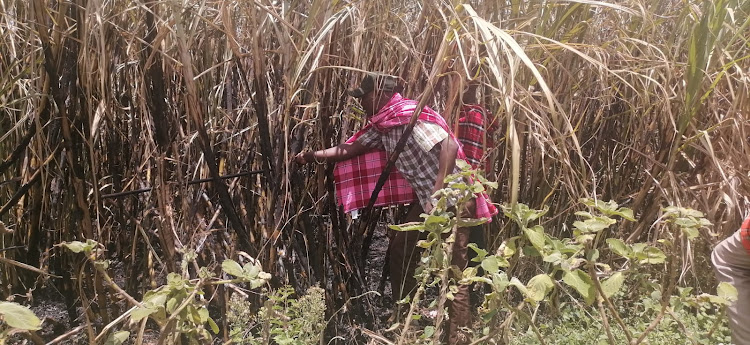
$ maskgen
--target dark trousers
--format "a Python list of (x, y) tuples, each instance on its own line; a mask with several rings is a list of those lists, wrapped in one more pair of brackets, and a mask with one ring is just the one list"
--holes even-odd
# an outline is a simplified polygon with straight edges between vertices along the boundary
[[(422, 233), (415, 231), (402, 232), (389, 229), (389, 265), (392, 289), (394, 298), (399, 300), (415, 292), (417, 283), (414, 277), (414, 272), (421, 256), (421, 249), (415, 246), (422, 237)], [(467, 344), (469, 339), (459, 339), (462, 335), (459, 328), (470, 326), (472, 319), (469, 294), (470, 286), (466, 285), (458, 285), (458, 292), (454, 296), (454, 300), (449, 302), (449, 323), (448, 328), (449, 344)], [(467, 267), (469, 260), (468, 245), (472, 228), (458, 228), (452, 248), (452, 257), (451, 264), (457, 266), (461, 271)], [(422, 211), (422, 207), (416, 206), (409, 211), (406, 221), (420, 221), (419, 215)]]

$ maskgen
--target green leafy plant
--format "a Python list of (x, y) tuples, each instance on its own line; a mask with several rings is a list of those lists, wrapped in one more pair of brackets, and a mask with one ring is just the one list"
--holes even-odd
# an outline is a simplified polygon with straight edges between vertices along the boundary
[[(456, 267), (451, 265), (452, 247), (458, 228), (480, 225), (486, 222), (486, 219), (462, 218), (460, 212), (454, 212), (450, 205), (463, 205), (474, 197), (475, 193), (484, 193), (487, 188), (496, 188), (498, 184), (485, 180), (479, 172), (471, 169), (468, 163), (462, 160), (457, 160), (456, 164), (460, 171), (445, 178), (447, 187), (437, 191), (432, 197), (438, 200), (429, 214), (421, 214), (425, 221), (398, 225), (391, 225), (390, 228), (399, 231), (418, 231), (426, 233), (425, 239), (418, 242), (417, 246), (423, 249), (419, 267), (414, 271), (419, 283), (416, 293), (410, 302), (410, 307), (404, 322), (399, 342), (401, 344), (405, 342), (409, 334), (409, 327), (412, 320), (420, 317), (415, 314), (427, 286), (439, 285), (439, 295), (437, 300), (429, 306), (436, 309), (436, 317), (434, 325), (424, 329), (419, 341), (436, 344), (440, 342), (445, 318), (445, 308), (447, 300), (453, 300), (458, 287), (459, 281), (463, 279), (461, 272)], [(504, 263), (492, 255), (485, 265), (491, 268), (499, 267)], [(394, 330), (398, 324), (390, 327)], [(434, 278), (431, 284), (429, 278)]]
[[(438, 299), (429, 305), (437, 310), (436, 324), (427, 326), (409, 340), (424, 343), (439, 342), (444, 301), (452, 298), (457, 285), (478, 283), (485, 286), (485, 297), (481, 309), (481, 328), (475, 331), (475, 343), (483, 343), (499, 337), (508, 343), (512, 324), (517, 326), (520, 318), (539, 343), (546, 344), (545, 335), (552, 328), (539, 326), (536, 314), (541, 304), (559, 307), (561, 291), (571, 298), (570, 303), (577, 303), (587, 309), (586, 317), (577, 317), (589, 326), (594, 322), (592, 314), (598, 314), (597, 334), (581, 333), (580, 339), (596, 343), (619, 343), (639, 344), (665, 335), (661, 322), (680, 324), (679, 315), (687, 315), (693, 310), (700, 310), (715, 322), (710, 324), (695, 322), (683, 338), (699, 345), (722, 335), (714, 336), (715, 330), (722, 326), (718, 314), (737, 296), (732, 286), (720, 284), (717, 295), (704, 294), (694, 295), (691, 288), (679, 288), (679, 293), (674, 295), (677, 285), (674, 268), (684, 249), (678, 245), (683, 237), (689, 241), (710, 225), (701, 212), (679, 207), (665, 207), (659, 226), (664, 235), (655, 243), (628, 243), (611, 235), (619, 220), (636, 221), (633, 211), (614, 202), (583, 198), (579, 203), (587, 209), (576, 212), (568, 237), (552, 237), (539, 223), (549, 209), (534, 210), (523, 204), (503, 205), (503, 213), (519, 230), (519, 235), (506, 239), (493, 254), (473, 244), (468, 245), (478, 255), (473, 259), (480, 266), (467, 268), (457, 275), (450, 265), (452, 231), (466, 224), (480, 224), (481, 220), (465, 219), (447, 210), (448, 200), (464, 203), (475, 192), (484, 191), (486, 181), (462, 164), (462, 173), (449, 177), (449, 187), (435, 193), (439, 200), (432, 213), (423, 215), (424, 222), (390, 226), (394, 230), (426, 232), (426, 238), (417, 245), (425, 249), (417, 275), (421, 284), (411, 304), (399, 342), (403, 343), (424, 289), (429, 286), (438, 286)], [(625, 306), (644, 295), (649, 297), (643, 300), (644, 314), (634, 320)], [(524, 281), (520, 276), (512, 276), (517, 268), (534, 264), (539, 272)], [(472, 184), (463, 183), (472, 176), (478, 181)], [(521, 296), (521, 303), (513, 304), (515, 296)], [(623, 293), (625, 284), (635, 287)], [(650, 267), (665, 267), (653, 271)]]
[[(141, 344), (146, 321), (151, 318), (160, 328), (159, 344), (172, 344), (182, 337), (193, 343), (205, 343), (213, 340), (206, 326), (215, 334), (219, 332), (219, 328), (215, 321), (209, 316), (208, 301), (203, 298), (205, 286), (212, 285), (248, 283), (252, 289), (267, 283), (271, 276), (263, 271), (259, 261), (252, 259), (242, 267), (235, 261), (228, 259), (222, 263), (223, 272), (235, 278), (229, 279), (216, 279), (211, 271), (205, 267), (198, 268), (197, 278), (189, 278), (188, 267), (196, 258), (195, 252), (188, 250), (183, 251), (182, 274), (172, 272), (168, 274), (166, 284), (145, 293), (142, 301), (137, 301), (114, 283), (108, 273), (109, 261), (97, 259), (103, 252), (102, 246), (92, 239), (85, 242), (75, 241), (59, 244), (75, 253), (83, 253), (87, 256), (86, 261), (91, 261), (96, 269), (113, 288), (134, 306), (123, 316), (128, 316), (131, 324), (141, 324), (140, 331), (136, 338), (136, 344)], [(123, 343), (131, 336), (129, 331), (111, 332), (103, 343), (109, 345), (118, 345)], [(95, 341), (103, 339), (110, 327), (106, 327), (100, 334), (94, 337)]]
[(267, 300), (257, 314), (253, 314), (250, 303), (245, 299), (237, 295), (233, 296), (228, 318), (231, 330), (230, 334), (232, 341), (236, 344), (267, 344), (271, 343), (291, 345), (310, 345), (319, 344), (326, 324), (325, 317), (325, 295), (324, 290), (318, 287), (310, 287), (305, 294), (298, 298), (291, 298), (294, 293), (292, 288), (287, 286), (273, 291), (267, 295)]
[(29, 308), (16, 303), (2, 301), (4, 302), (0, 302), (0, 344), (5, 344), (6, 340), (12, 335), (18, 333), (29, 333), (41, 329), (41, 321)]

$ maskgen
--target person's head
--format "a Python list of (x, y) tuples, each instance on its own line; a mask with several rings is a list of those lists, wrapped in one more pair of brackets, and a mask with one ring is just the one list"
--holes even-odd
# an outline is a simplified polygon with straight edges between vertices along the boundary
[(384, 106), (388, 103), (395, 93), (400, 92), (400, 87), (396, 77), (388, 75), (368, 73), (357, 88), (348, 90), (348, 94), (353, 97), (358, 98), (367, 116), (371, 116), (375, 114)]
[(478, 102), (477, 94), (477, 90), (479, 86), (479, 83), (475, 81), (470, 81), (466, 88), (463, 95), (462, 96), (462, 102), (465, 104), (477, 104)]

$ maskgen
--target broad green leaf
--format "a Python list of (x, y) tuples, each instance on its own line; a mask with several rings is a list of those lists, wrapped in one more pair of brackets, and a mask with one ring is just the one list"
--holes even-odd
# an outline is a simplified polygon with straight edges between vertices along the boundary
[(527, 221), (528, 222), (533, 221), (541, 217), (547, 213), (549, 209), (549, 207), (545, 205), (543, 209), (539, 210), (531, 209), (527, 207), (526, 208), (525, 212), (523, 214), (523, 219)]
[(65, 242), (60, 244), (75, 253), (80, 253), (82, 252), (89, 253), (98, 246), (98, 242), (94, 241), (95, 240), (88, 239), (85, 243), (80, 241)]
[(604, 294), (607, 298), (611, 297), (619, 291), (622, 286), (624, 282), (624, 276), (621, 272), (617, 272), (601, 283), (601, 287)]
[(626, 208), (624, 207), (620, 208), (618, 203), (612, 200), (605, 202), (601, 200), (594, 200), (589, 198), (585, 198), (580, 201), (589, 207), (594, 207), (604, 214), (608, 216), (619, 216), (627, 220), (631, 221), (635, 221), (634, 215), (632, 209)]
[(144, 296), (143, 303), (147, 306), (162, 307), (165, 305), (169, 292), (162, 290), (157, 291), (148, 291)]
[(610, 249), (617, 254), (628, 259), (631, 255), (631, 251), (625, 243), (625, 242), (619, 239), (614, 238), (610, 238), (605, 241), (608, 243)]
[(543, 261), (550, 263), (556, 264), (560, 262), (563, 258), (562, 254), (558, 251), (556, 251), (548, 255), (543, 258)]
[(629, 208), (620, 208), (619, 210), (615, 211), (608, 215), (617, 215), (629, 221), (636, 221), (633, 210)]
[(692, 240), (698, 237), (699, 236), (699, 232), (696, 228), (688, 227), (684, 227), (686, 228), (681, 228), (681, 229), (685, 235), (689, 240)]
[(661, 250), (655, 247), (648, 247), (643, 250), (643, 252), (637, 254), (637, 258), (639, 259), (641, 264), (659, 264), (665, 262), (666, 256)]
[(515, 236), (511, 238), (504, 241), (501, 245), (502, 256), (506, 258), (510, 258), (511, 257), (516, 253), (517, 249), (517, 241), (519, 237)]
[(477, 181), (472, 185), (471, 190), (471, 192), (474, 193), (481, 193), (485, 192), (485, 188), (483, 184), (481, 182)]
[(594, 234), (581, 234), (581, 232), (579, 230), (578, 233), (575, 238), (578, 243), (580, 243), (584, 244), (590, 242), (594, 240), (595, 236)]
[[(195, 324), (201, 325), (205, 322), (204, 315), (202, 315), (199, 309), (195, 308), (195, 306), (191, 304), (187, 304), (185, 308), (193, 320)], [(206, 313), (205, 317), (208, 317), (207, 312)]]
[(552, 279), (546, 274), (539, 274), (531, 279), (527, 284), (528, 296), (533, 300), (538, 302), (542, 301), (549, 291), (551, 291), (554, 286)]
[(524, 227), (530, 222), (535, 220), (546, 214), (550, 207), (546, 206), (541, 210), (537, 210), (531, 209), (526, 205), (521, 203), (517, 203), (512, 206), (505, 204), (501, 206), (501, 207), (506, 217), (510, 218), (516, 222)]
[(70, 250), (75, 253), (80, 253), (84, 251), (86, 247), (86, 244), (82, 242), (78, 241), (70, 241), (72, 242), (68, 242), (61, 244)]
[(467, 267), (467, 268), (463, 270), (462, 275), (461, 274), (462, 279), (469, 279), (477, 276), (477, 268), (475, 267)]
[(166, 309), (167, 313), (172, 314), (180, 304), (177, 298), (173, 297), (171, 298), (169, 298), (166, 303)]
[(486, 257), (488, 253), (487, 251), (483, 249), (478, 247), (475, 243), (469, 243), (467, 247), (473, 250), (477, 255), (476, 257), (472, 259), (472, 261), (479, 262), (480, 262)]
[(5, 323), (12, 328), (24, 330), (39, 330), (41, 327), (41, 320), (28, 308), (19, 304), (11, 302), (0, 302), (0, 315)]
[(492, 284), (495, 290), (496, 291), (501, 292), (505, 290), (508, 286), (510, 283), (508, 279), (507, 274), (503, 272), (499, 272), (501, 273), (496, 273), (491, 275), (492, 277)]
[(460, 170), (467, 170), (471, 169), (471, 167), (465, 160), (461, 159), (457, 159), (456, 162), (456, 167)]
[(425, 221), (426, 226), (427, 225), (436, 224), (443, 224), (447, 222), (448, 218), (443, 216), (433, 215), (429, 215)]
[(642, 253), (648, 246), (648, 244), (644, 243), (634, 243), (631, 247), (633, 253)]
[(124, 343), (129, 337), (130, 336), (130, 332), (126, 331), (121, 331), (119, 332), (111, 333), (105, 342), (104, 345), (120, 345)]
[(583, 221), (576, 221), (572, 224), (575, 228), (585, 233), (591, 233), (598, 232), (607, 228), (616, 222), (615, 220), (607, 217), (594, 217), (596, 218), (587, 219)]
[(236, 261), (229, 259), (227, 259), (222, 262), (222, 268), (225, 273), (232, 275), (236, 277), (243, 277), (244, 275), (244, 271), (242, 267)]
[(738, 292), (736, 288), (732, 285), (726, 282), (722, 282), (718, 284), (717, 291), (717, 295), (722, 298), (726, 299), (728, 301), (733, 302), (738, 299)]
[(214, 334), (218, 334), (220, 330), (218, 326), (214, 320), (213, 319), (209, 317), (207, 320), (208, 323), (211, 329)]
[(201, 323), (206, 322), (207, 322), (208, 319), (210, 319), (208, 309), (205, 307), (203, 307), (197, 310), (198, 314), (199, 314)]
[(243, 266), (243, 273), (244, 271), (243, 277), (247, 279), (255, 279), (262, 270), (260, 266), (258, 264), (254, 263), (248, 263)]
[(61, 244), (70, 250), (75, 253), (79, 253), (83, 252), (86, 246), (83, 242), (77, 241), (70, 241), (72, 242), (68, 242)]
[(573, 271), (566, 272), (563, 277), (563, 281), (568, 285), (574, 288), (584, 299), (586, 303), (590, 305), (594, 302), (596, 295), (595, 288), (591, 277), (580, 269), (577, 269)]
[(147, 307), (143, 308), (139, 307), (132, 312), (130, 316), (132, 321), (137, 322), (150, 315), (156, 312), (159, 309), (155, 308), (151, 307), (151, 308)]
[(582, 265), (586, 262), (586, 260), (581, 258), (572, 257), (570, 258), (562, 261), (560, 265), (563, 270), (568, 271), (574, 270)]
[(588, 261), (595, 262), (599, 257), (599, 253), (598, 249), (591, 249), (593, 250), (590, 250), (586, 253), (586, 257)]
[(184, 288), (185, 284), (185, 279), (180, 275), (176, 273), (169, 273), (167, 276), (167, 285), (171, 287), (176, 289), (180, 289)]
[(545, 240), (544, 232), (543, 231), (543, 227), (539, 226), (533, 226), (535, 227), (523, 229), (525, 234), (534, 247), (540, 250), (544, 248)]
[(601, 203), (601, 201), (593, 199), (594, 198), (580, 198), (579, 201), (580, 202), (587, 206), (592, 207), (598, 207), (599, 203)]
[(699, 226), (700, 224), (696, 219), (687, 217), (679, 217), (674, 220), (674, 223), (679, 226), (685, 228), (685, 227), (689, 227), (690, 228)]
[(425, 338), (429, 338), (433, 336), (435, 331), (435, 330), (434, 326), (426, 326), (424, 329), (424, 336)]
[(483, 182), (487, 188), (494, 190), (498, 189), (499, 184), (497, 183), (499, 182), (493, 182), (487, 181), (489, 182)]
[(705, 301), (715, 304), (724, 305), (730, 305), (731, 303), (727, 299), (717, 296), (704, 293), (704, 294), (699, 295), (697, 299)]
[(250, 280), (250, 284), (252, 289), (254, 289), (264, 285), (270, 277), (270, 274), (269, 274), (265, 272), (260, 272), (262, 273), (258, 275), (259, 279), (254, 279)]
[(500, 263), (497, 257), (493, 255), (487, 257), (482, 261), (481, 265), (483, 269), (489, 273), (496, 273), (498, 272), (500, 267)]

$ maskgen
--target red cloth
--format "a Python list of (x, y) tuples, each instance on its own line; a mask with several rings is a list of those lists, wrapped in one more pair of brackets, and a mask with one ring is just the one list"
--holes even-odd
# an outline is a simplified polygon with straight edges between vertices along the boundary
[[(344, 210), (352, 210), (365, 207), (356, 207), (356, 205), (367, 205), (379, 175), (378, 173), (354, 174), (352, 170), (364, 170), (371, 172), (379, 168), (381, 173), (388, 160), (388, 154), (383, 150), (380, 159), (373, 155), (362, 161), (359, 156), (336, 164), (334, 172), (338, 201), (344, 206)], [(351, 142), (368, 130), (376, 130), (384, 132), (393, 127), (405, 125), (409, 123), (412, 115), (417, 108), (418, 102), (407, 99), (396, 93), (388, 103), (376, 114), (370, 118), (370, 123), (352, 137), (346, 141)], [(460, 144), (449, 128), (442, 116), (428, 107), (424, 107), (419, 116), (420, 120), (436, 124), (445, 130), (459, 145), (457, 159), (467, 159)], [(484, 192), (476, 196), (476, 216), (480, 218), (490, 218), (498, 212), (495, 206), (489, 202), (489, 198)], [(376, 204), (387, 205), (404, 204), (398, 196), (405, 194), (405, 192), (385, 194), (381, 191), (378, 196)], [(335, 176), (356, 176), (346, 183)], [(397, 187), (403, 184), (397, 178), (391, 182)], [(378, 161), (369, 158), (377, 158)], [(412, 198), (412, 202), (414, 198), (411, 190)], [(408, 183), (401, 177), (404, 182)]]
[(740, 235), (742, 242), (742, 243), (749, 255), (750, 253), (750, 216), (748, 216), (743, 223), (741, 227)]
[(497, 131), (497, 123), (495, 117), (480, 105), (467, 104), (462, 107), (459, 116), (458, 132), (457, 136), (463, 147), (467, 162), (471, 165), (473, 169), (478, 169), (483, 162), (485, 165), (485, 173), (489, 173), (493, 167), (484, 155), (485, 148), (490, 148), (494, 147), (494, 141), (491, 135)]
[[(345, 213), (366, 207), (380, 175), (384, 169), (388, 159), (387, 153), (383, 150), (374, 150), (347, 160), (337, 163), (334, 172), (334, 177), (336, 184), (336, 193), (339, 204), (343, 205)], [(376, 207), (411, 203), (416, 200), (416, 195), (409, 184), (395, 168), (389, 176), (378, 196), (375, 205)]]

